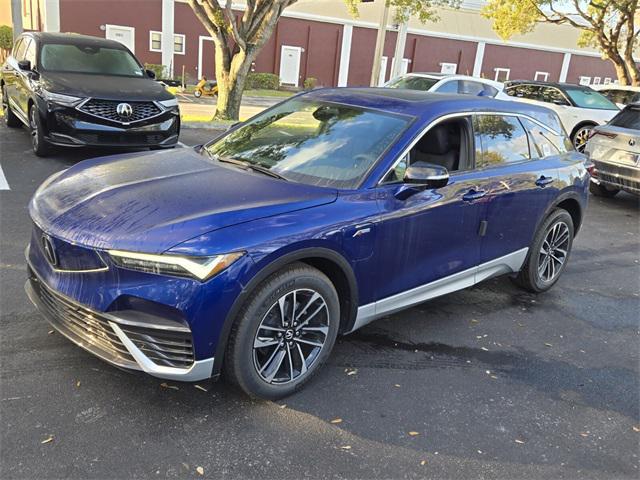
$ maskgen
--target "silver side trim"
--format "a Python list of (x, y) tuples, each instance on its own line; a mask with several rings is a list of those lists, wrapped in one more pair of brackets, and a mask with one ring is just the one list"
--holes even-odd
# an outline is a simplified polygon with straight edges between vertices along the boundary
[(351, 332), (356, 330), (380, 317), (385, 316), (436, 297), (469, 287), (484, 280), (504, 274), (518, 272), (522, 267), (527, 255), (528, 247), (480, 265), (418, 287), (385, 298), (358, 308), (357, 317)]
[(208, 358), (203, 360), (195, 361), (191, 367), (187, 369), (158, 365), (153, 362), (133, 343), (116, 323), (110, 321), (109, 324), (122, 343), (127, 349), (144, 372), (156, 377), (169, 380), (186, 381), (196, 381), (206, 379), (211, 377), (214, 361), (214, 357)]

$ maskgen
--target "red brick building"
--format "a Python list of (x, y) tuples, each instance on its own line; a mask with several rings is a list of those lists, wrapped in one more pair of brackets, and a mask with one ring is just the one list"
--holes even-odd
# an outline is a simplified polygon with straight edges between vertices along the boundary
[[(576, 31), (567, 27), (544, 25), (538, 28), (541, 32), (510, 42), (503, 42), (494, 35), (487, 20), (478, 15), (479, 0), (466, 0), (460, 10), (445, 10), (439, 23), (423, 25), (413, 19), (410, 23), (402, 67), (405, 72), (418, 71), (454, 72), (502, 80), (511, 79), (530, 79), (590, 83), (608, 83), (616, 80), (615, 72), (610, 62), (601, 59), (597, 52), (576, 48)], [(191, 82), (203, 75), (209, 78), (215, 77), (213, 41), (184, 0), (23, 0), (25, 28), (52, 31), (73, 32), (117, 39), (128, 45), (142, 62), (165, 65), (178, 76), (184, 70)], [(305, 78), (315, 77), (322, 86), (352, 86), (369, 84), (373, 61), (376, 33), (376, 21), (381, 1), (361, 5), (361, 18), (355, 19), (348, 15), (342, 0), (302, 0), (285, 11), (272, 36), (255, 62), (254, 71), (278, 74), (284, 84), (301, 86)], [(380, 81), (389, 80), (396, 37), (394, 26), (390, 25), (386, 40)]]

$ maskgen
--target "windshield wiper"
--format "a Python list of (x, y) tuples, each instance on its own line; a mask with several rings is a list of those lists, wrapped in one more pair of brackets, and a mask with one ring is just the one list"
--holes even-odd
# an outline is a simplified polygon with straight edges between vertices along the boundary
[(285, 177), (263, 166), (246, 161), (232, 158), (219, 156), (210, 154), (210, 158), (214, 159), (221, 162), (228, 163), (239, 166), (246, 170), (250, 170), (283, 180), (288, 181)]

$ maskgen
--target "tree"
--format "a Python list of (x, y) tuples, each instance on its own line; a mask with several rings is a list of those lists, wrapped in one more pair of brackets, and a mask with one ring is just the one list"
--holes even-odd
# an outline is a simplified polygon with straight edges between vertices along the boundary
[[(215, 68), (219, 91), (215, 118), (222, 120), (231, 119), (238, 120), (241, 98), (248, 73), (259, 52), (269, 39), (283, 11), (298, 0), (246, 0), (244, 9), (236, 13), (232, 8), (232, 0), (226, 0), (224, 6), (217, 0), (188, 0), (190, 5), (196, 16), (213, 38), (215, 46)], [(410, 16), (416, 16), (424, 22), (428, 20), (437, 20), (435, 7), (444, 5), (457, 7), (461, 0), (386, 0), (390, 6), (396, 7), (396, 20), (402, 20)], [(344, 0), (353, 15), (357, 15), (358, 5), (363, 0)]]
[(555, 24), (569, 25), (582, 31), (578, 42), (580, 46), (593, 46), (600, 50), (604, 58), (609, 59), (614, 65), (620, 85), (640, 85), (640, 73), (633, 57), (634, 51), (637, 47), (640, 30), (640, 21), (638, 12), (639, 0), (489, 0), (482, 11), (482, 15), (493, 20), (493, 27), (500, 37), (506, 40), (517, 34), (523, 34), (532, 31), (539, 22)]
[(8, 55), (13, 46), (13, 31), (11, 27), (6, 25), (0, 25), (0, 61), (4, 61)]

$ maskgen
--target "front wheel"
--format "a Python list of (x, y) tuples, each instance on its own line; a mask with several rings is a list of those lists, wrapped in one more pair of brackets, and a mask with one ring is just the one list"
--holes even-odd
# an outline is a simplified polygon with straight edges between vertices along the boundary
[(574, 226), (572, 218), (566, 210), (556, 208), (542, 223), (535, 236), (524, 265), (514, 281), (519, 286), (532, 292), (540, 293), (548, 290), (556, 283), (566, 266), (571, 251), (574, 234)]
[(338, 295), (331, 281), (321, 271), (302, 263), (296, 263), (274, 274), (257, 287), (239, 314), (231, 331), (225, 357), (225, 376), (251, 397), (274, 400), (291, 394), (300, 388), (317, 372), (329, 355), (335, 342), (339, 326), (340, 310)]
[(199, 89), (198, 89), (193, 92), (194, 97), (199, 98), (202, 96), (202, 91)]
[(591, 131), (595, 125), (589, 124), (580, 127), (574, 132), (571, 138), (573, 143), (574, 147), (578, 152), (583, 153), (585, 149)]
[(50, 152), (51, 148), (44, 136), (41, 119), (37, 109), (35, 105), (31, 105), (29, 112), (29, 120), (32, 142), (32, 148), (35, 154), (40, 157), (47, 156)]

